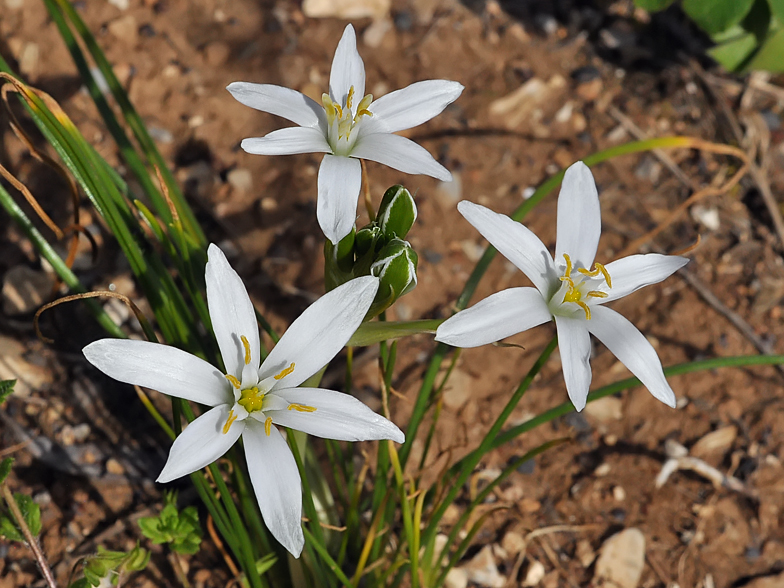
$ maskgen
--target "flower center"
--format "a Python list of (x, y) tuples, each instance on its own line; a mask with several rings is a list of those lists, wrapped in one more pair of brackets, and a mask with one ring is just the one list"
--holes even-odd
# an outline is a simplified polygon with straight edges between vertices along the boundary
[(363, 116), (373, 116), (368, 109), (373, 100), (372, 94), (365, 95), (358, 104), (355, 113), (353, 109), (354, 87), (351, 85), (346, 99), (346, 103), (342, 105), (332, 100), (326, 92), (322, 96), (322, 103), (327, 114), (328, 130), (328, 141), (335, 155), (348, 155), (356, 139), (357, 134), (352, 132), (358, 127)]
[[(235, 406), (231, 409), (226, 422), (222, 430), (223, 434), (227, 434), (235, 420), (242, 420), (252, 415), (257, 420), (263, 422), (267, 436), (271, 435), (272, 418), (264, 415), (263, 410), (280, 410), (284, 409), (310, 413), (316, 411), (316, 407), (294, 403), (284, 403), (283, 407), (277, 404), (283, 400), (276, 398), (271, 401), (271, 405), (265, 402), (265, 399), (276, 383), (292, 373), (296, 367), (293, 362), (277, 374), (243, 387), (242, 383), (233, 375), (227, 373), (225, 376), (235, 389)], [(246, 366), (250, 359), (246, 337), (241, 337), (246, 349)], [(234, 411), (239, 406), (242, 410)]]
[[(591, 298), (606, 298), (608, 293), (594, 289), (604, 282), (608, 288), (612, 288), (612, 281), (608, 271), (602, 264), (594, 263), (594, 270), (583, 268), (574, 268), (569, 255), (563, 254), (566, 265), (564, 275), (559, 278), (563, 285), (551, 300), (550, 307), (552, 312), (554, 306), (558, 307), (574, 304), (581, 308), (585, 314), (586, 320), (591, 320), (591, 310), (586, 301)], [(557, 302), (560, 297), (561, 301)]]

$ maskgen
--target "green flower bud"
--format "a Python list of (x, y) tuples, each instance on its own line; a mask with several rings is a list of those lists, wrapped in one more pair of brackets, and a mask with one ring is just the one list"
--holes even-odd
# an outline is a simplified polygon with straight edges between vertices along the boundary
[(395, 185), (386, 191), (379, 207), (376, 222), (380, 228), (384, 238), (388, 241), (394, 238), (403, 239), (411, 228), (417, 217), (417, 211), (413, 196), (403, 185)]
[(396, 300), (413, 289), (417, 283), (416, 273), (418, 261), (418, 257), (416, 253), (407, 242), (399, 239), (392, 239), (387, 245), (382, 248), (370, 269), (372, 274), (380, 278), (379, 289), (368, 316), (374, 316), (389, 307)]
[(353, 278), (352, 271), (354, 263), (354, 250), (356, 231), (352, 227), (352, 231), (342, 239), (335, 245), (328, 239), (325, 240), (324, 247), (325, 269), (325, 283), (327, 292)]
[(377, 225), (370, 224), (357, 231), (354, 245), (356, 257), (360, 258), (375, 247), (376, 243), (381, 235), (381, 231)]

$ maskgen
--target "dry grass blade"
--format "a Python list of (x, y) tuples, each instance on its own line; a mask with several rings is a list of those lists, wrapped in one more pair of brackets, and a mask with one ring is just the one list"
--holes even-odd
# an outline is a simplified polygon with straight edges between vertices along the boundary
[(36, 313), (34, 317), (34, 328), (37, 335), (42, 341), (50, 344), (55, 341), (44, 336), (40, 330), (39, 321), (41, 314), (45, 311), (60, 304), (77, 300), (100, 297), (106, 297), (118, 299), (125, 303), (134, 314), (142, 327), (145, 333), (152, 333), (151, 325), (145, 316), (135, 303), (126, 296), (115, 292), (107, 291), (97, 291), (95, 292), (83, 293), (66, 296), (42, 306)]

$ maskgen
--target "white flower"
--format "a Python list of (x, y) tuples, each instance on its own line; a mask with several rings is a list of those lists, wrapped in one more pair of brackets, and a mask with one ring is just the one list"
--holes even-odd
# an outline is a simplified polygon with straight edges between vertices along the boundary
[(137, 340), (101, 339), (84, 348), (83, 353), (90, 363), (112, 378), (212, 407), (192, 422), (173, 443), (167, 462), (157, 481), (165, 483), (197, 471), (218, 459), (242, 436), (250, 477), (265, 523), (275, 538), (297, 558), (305, 542), (301, 526), (302, 500), (300, 478), (293, 455), (276, 424), (325, 438), (350, 441), (389, 439), (402, 443), (405, 437), (397, 427), (348, 394), (317, 388), (297, 388), (336, 355), (361, 323), (377, 292), (379, 279), (365, 276), (344, 284), (317, 300), (296, 319), (260, 366), (259, 333), (253, 306), (242, 282), (218, 247), (210, 244), (206, 271), (207, 301), (216, 339), (227, 371), (225, 375), (206, 361), (173, 347)]
[(688, 262), (687, 258), (656, 254), (634, 255), (603, 265), (594, 262), (601, 231), (600, 207), (596, 186), (589, 168), (579, 161), (566, 171), (557, 205), (557, 240), (554, 260), (540, 239), (523, 225), (484, 207), (464, 200), (458, 204), (459, 211), (488, 241), (523, 272), (535, 286), (503, 290), (446, 320), (437, 330), (436, 340), (458, 347), (473, 347), (497, 341), (554, 319), (556, 325), (563, 372), (569, 397), (577, 410), (584, 409), (591, 380), (589, 332), (598, 338), (648, 389), (656, 398), (671, 406), (675, 407), (675, 396), (665, 378), (659, 358), (651, 345), (637, 328), (621, 315), (602, 305), (623, 297), (644, 286), (661, 282)]
[(308, 153), (325, 153), (318, 175), (317, 219), (326, 237), (335, 244), (350, 232), (355, 223), (357, 202), (361, 186), (361, 166), (358, 159), (372, 160), (406, 173), (428, 175), (444, 181), (452, 180), (450, 172), (436, 161), (426, 150), (408, 139), (393, 133), (420, 125), (439, 114), (462, 93), (463, 86), (456, 82), (444, 80), (421, 81), (386, 95), (373, 102), (372, 94), (365, 95), (365, 75), (364, 64), (356, 48), (356, 37), (352, 25), (347, 25), (333, 58), (328, 94), (323, 94), (321, 105), (297, 91), (275, 85), (235, 82), (226, 87), (241, 104), (285, 118), (299, 125), (274, 131), (263, 137), (243, 139), (241, 147), (252, 154), (273, 155)]

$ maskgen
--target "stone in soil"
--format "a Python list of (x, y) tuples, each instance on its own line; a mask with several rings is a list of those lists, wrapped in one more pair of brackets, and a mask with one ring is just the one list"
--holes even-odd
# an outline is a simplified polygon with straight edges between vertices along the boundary
[(601, 553), (597, 561), (593, 581), (595, 585), (612, 586), (616, 588), (636, 588), (640, 581), (645, 561), (645, 537), (639, 529), (629, 528), (614, 535), (605, 541), (601, 549)]
[(495, 562), (491, 545), (486, 545), (467, 563), (461, 567), (467, 574), (469, 581), (473, 582), (481, 586), (488, 588), (502, 588), (505, 584), (505, 578), (499, 572)]
[(4, 278), (2, 290), (3, 312), (7, 315), (15, 315), (33, 312), (43, 305), (50, 295), (54, 284), (54, 279), (46, 272), (32, 269), (26, 266), (17, 266), (7, 271)]

